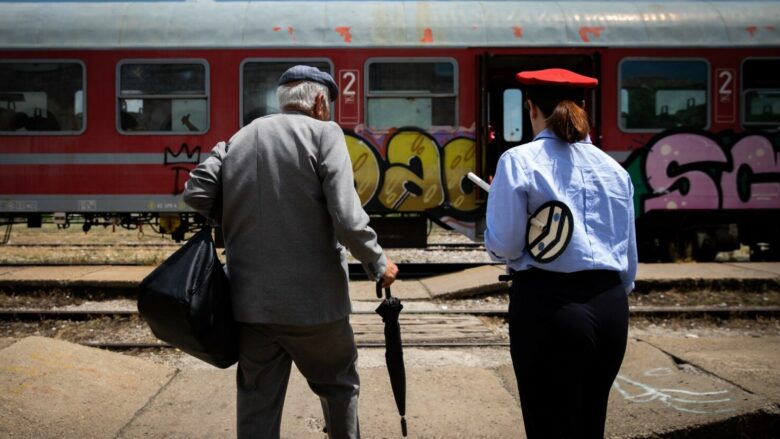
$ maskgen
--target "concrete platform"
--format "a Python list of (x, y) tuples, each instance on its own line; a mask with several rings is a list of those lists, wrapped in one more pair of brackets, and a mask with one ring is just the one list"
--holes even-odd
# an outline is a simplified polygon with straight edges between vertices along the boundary
[(165, 386), (176, 373), (175, 369), (151, 363), (147, 361), (47, 338), (28, 337), (0, 350), (0, 437), (59, 438), (115, 437), (127, 423), (140, 410)]
[(750, 262), (748, 263), (673, 263), (651, 264), (639, 264), (638, 279), (645, 280), (686, 279), (775, 279), (780, 278), (780, 263), (774, 262)]
[[(177, 369), (121, 354), (105, 352), (55, 340), (31, 337), (0, 348), (0, 437), (116, 438), (235, 438), (235, 367), (222, 371), (185, 356)], [(730, 349), (715, 349), (716, 340), (684, 339), (643, 341), (632, 339), (620, 374), (611, 394), (607, 431), (608, 438), (646, 438), (669, 437), (704, 438), (751, 436), (778, 432), (780, 416), (777, 403), (766, 396), (776, 395), (779, 370), (773, 368), (756, 370), (771, 389), (760, 393), (748, 390), (755, 377), (735, 373), (728, 358), (741, 358), (764, 366), (776, 361), (776, 338), (722, 340)], [(406, 349), (409, 438), (523, 438), (522, 420), (508, 349)], [(398, 419), (386, 372), (383, 349), (361, 349), (359, 363), (361, 378), (360, 416), (363, 438), (401, 437)], [(293, 372), (281, 427), (285, 438), (325, 438), (319, 403), (298, 372)], [(655, 347), (656, 343), (691, 356), (707, 351), (712, 364), (721, 365), (718, 373), (676, 359)]]
[[(413, 280), (397, 279), (390, 288), (393, 295), (409, 300), (426, 299), (430, 299), (430, 293), (423, 283), (417, 280)], [(350, 281), (350, 294), (353, 301), (377, 301), (376, 290), (376, 283), (367, 280), (365, 281)]]
[(737, 289), (742, 291), (771, 289), (780, 287), (780, 262), (718, 263), (639, 264), (636, 285), (637, 292), (669, 289), (686, 290), (703, 289), (720, 290)]
[(95, 286), (105, 288), (135, 288), (145, 276), (149, 274), (155, 267), (149, 266), (99, 266), (3, 266), (0, 270), (0, 287), (31, 287), (46, 288)]
[(508, 283), (498, 281), (498, 276), (505, 273), (505, 268), (502, 266), (487, 265), (470, 269), (459, 272), (420, 280), (430, 293), (432, 298), (445, 298), (464, 297), (471, 296), (504, 290), (508, 288)]
[(749, 392), (766, 398), (780, 405), (780, 349), (780, 337), (743, 338), (731, 337), (705, 338), (692, 341), (668, 337), (652, 337), (643, 340), (677, 359), (737, 385)]
[[(624, 361), (613, 387), (608, 414), (608, 433), (617, 437), (667, 437), (676, 433), (678, 437), (702, 437), (713, 438), (754, 437), (778, 424), (780, 417), (778, 406), (766, 398), (746, 391), (740, 386), (718, 376), (707, 373), (689, 364), (677, 362), (660, 350), (645, 342), (633, 340), (629, 343)], [(692, 347), (700, 340), (686, 341)]]
[[(673, 289), (680, 290), (702, 289), (721, 290), (759, 291), (780, 288), (780, 262), (765, 263), (689, 263), (667, 264), (639, 264), (636, 284), (637, 291), (642, 292)], [(29, 289), (33, 288), (116, 289), (136, 288), (141, 281), (154, 267), (144, 266), (0, 266), (0, 289)], [(454, 273), (417, 280), (398, 280), (393, 286), (393, 294), (405, 300), (427, 300), (445, 298), (459, 298), (505, 291), (508, 284), (498, 281), (498, 276), (504, 271), (502, 266), (487, 265)], [(350, 286), (353, 300), (376, 300), (375, 287), (371, 281), (351, 281)]]

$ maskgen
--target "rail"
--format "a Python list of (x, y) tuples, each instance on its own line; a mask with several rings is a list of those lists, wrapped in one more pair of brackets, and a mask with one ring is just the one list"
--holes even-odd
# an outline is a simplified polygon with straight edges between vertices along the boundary
[[(633, 306), (629, 306), (630, 315), (636, 317), (688, 317), (697, 316), (730, 317), (736, 316), (754, 318), (759, 317), (771, 317), (780, 316), (780, 306)], [(38, 309), (2, 309), (0, 313), (0, 321), (74, 320), (87, 320), (97, 318), (121, 318), (140, 317), (139, 312), (132, 310), (60, 310)], [(458, 309), (436, 310), (403, 310), (402, 315), (465, 315), (491, 317), (508, 318), (508, 312), (503, 309), (494, 309)], [(371, 315), (374, 311), (361, 310), (353, 311), (352, 315)]]

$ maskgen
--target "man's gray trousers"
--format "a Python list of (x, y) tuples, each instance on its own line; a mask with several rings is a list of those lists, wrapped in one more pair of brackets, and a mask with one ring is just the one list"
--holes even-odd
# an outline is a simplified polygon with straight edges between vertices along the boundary
[(237, 430), (239, 438), (279, 439), (283, 405), (293, 362), (307, 380), (310, 387), (320, 398), (329, 438), (359, 439), (359, 429), (357, 409), (359, 387), (359, 379), (356, 368), (357, 350), (349, 318), (320, 325), (305, 326), (239, 323), (240, 352), (237, 376)]

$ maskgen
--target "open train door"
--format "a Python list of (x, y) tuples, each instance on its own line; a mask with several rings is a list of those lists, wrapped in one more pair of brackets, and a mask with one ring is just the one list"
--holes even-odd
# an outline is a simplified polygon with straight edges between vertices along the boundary
[[(598, 60), (596, 54), (557, 55), (553, 54), (509, 55), (486, 52), (479, 55), (477, 76), (480, 95), (478, 101), (478, 131), (481, 150), (479, 169), (483, 178), (488, 179), (494, 175), (497, 162), (502, 153), (510, 148), (533, 140), (533, 133), (528, 114), (523, 105), (525, 93), (523, 87), (516, 79), (516, 74), (521, 71), (554, 68), (564, 68), (583, 75), (599, 77)], [(585, 93), (585, 108), (590, 115), (592, 127), (591, 135), (592, 139), (598, 139), (599, 126), (596, 117), (596, 94), (595, 89)]]

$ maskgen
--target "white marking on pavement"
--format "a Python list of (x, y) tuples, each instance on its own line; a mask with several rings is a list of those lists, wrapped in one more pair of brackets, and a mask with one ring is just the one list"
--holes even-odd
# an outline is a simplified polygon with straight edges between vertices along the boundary
[[(654, 401), (658, 401), (670, 408), (681, 412), (699, 414), (719, 413), (734, 412), (735, 408), (692, 408), (684, 406), (687, 404), (704, 405), (702, 404), (720, 404), (727, 403), (733, 400), (732, 398), (709, 399), (713, 396), (729, 394), (729, 390), (724, 390), (704, 392), (699, 392), (682, 389), (678, 389), (656, 388), (648, 384), (633, 380), (623, 375), (619, 374), (612, 386), (626, 399), (632, 402), (641, 403), (646, 403)], [(639, 388), (643, 392), (633, 394), (621, 385), (621, 382)], [(661, 368), (646, 371), (644, 375), (659, 376)], [(700, 397), (703, 399), (688, 399), (672, 395), (679, 394), (690, 396)]]

